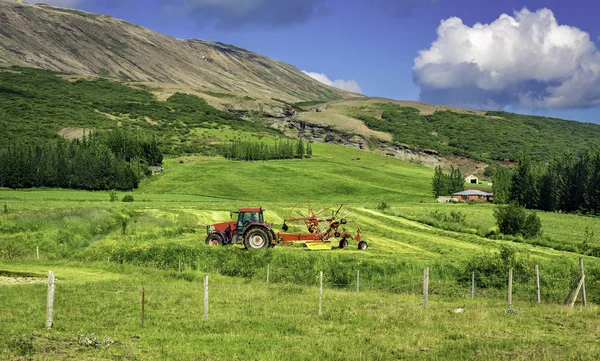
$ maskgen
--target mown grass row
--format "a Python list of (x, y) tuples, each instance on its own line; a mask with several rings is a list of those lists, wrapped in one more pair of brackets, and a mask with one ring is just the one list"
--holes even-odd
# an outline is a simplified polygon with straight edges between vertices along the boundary
[[(568, 285), (577, 274), (577, 256), (532, 249), (525, 245), (515, 248), (518, 257), (506, 262), (498, 257), (498, 250), (508, 242), (483, 239), (475, 235), (445, 231), (364, 208), (356, 208), (349, 219), (362, 229), (371, 246), (367, 252), (356, 250), (354, 242), (348, 249), (323, 252), (312, 252), (300, 247), (278, 246), (265, 252), (250, 252), (237, 247), (210, 248), (204, 245), (205, 230), (203, 225), (229, 219), (223, 203), (219, 212), (209, 205), (206, 210), (189, 209), (187, 204), (162, 206), (134, 203), (124, 207), (108, 203), (90, 208), (57, 208), (50, 210), (25, 210), (16, 214), (2, 217), (0, 228), (0, 250), (4, 258), (20, 259), (34, 257), (37, 246), (44, 260), (70, 259), (88, 262), (109, 260), (114, 263), (156, 268), (171, 271), (182, 269), (181, 278), (194, 278), (189, 272), (207, 272), (248, 279), (265, 279), (267, 263), (273, 272), (271, 278), (275, 282), (309, 285), (315, 284), (319, 272), (323, 270), (327, 285), (340, 288), (351, 288), (355, 284), (357, 271), (361, 271), (361, 278), (365, 287), (393, 292), (418, 292), (424, 266), (431, 266), (432, 284), (440, 284), (434, 291), (444, 295), (462, 295), (469, 290), (471, 272), (477, 272), (478, 286), (487, 289), (486, 294), (503, 295), (508, 266), (524, 271), (515, 273), (516, 278), (524, 287), (515, 287), (516, 296), (531, 299), (533, 295), (533, 268), (535, 263), (539, 263), (548, 282), (544, 282), (544, 299), (549, 302), (560, 302)], [(596, 261), (590, 260), (587, 265), (589, 299), (593, 301), (600, 297), (600, 270)], [(281, 205), (270, 207), (266, 217), (279, 227), (281, 213), (284, 209)]]

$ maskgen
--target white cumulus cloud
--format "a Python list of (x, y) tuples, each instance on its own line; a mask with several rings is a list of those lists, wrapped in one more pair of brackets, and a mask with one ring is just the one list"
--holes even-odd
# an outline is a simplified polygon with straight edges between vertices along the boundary
[(335, 80), (330, 80), (326, 74), (322, 73), (310, 72), (303, 70), (301, 71), (306, 74), (312, 78), (324, 84), (338, 88), (344, 90), (356, 93), (362, 94), (362, 90), (360, 86), (354, 79), (348, 80), (339, 79)]
[(506, 106), (515, 106), (529, 108), (574, 108), (600, 105), (600, 52), (587, 33), (575, 27), (564, 25), (559, 25), (552, 11), (548, 9), (541, 9), (535, 12), (524, 9), (511, 16), (504, 14), (490, 24), (477, 23), (471, 27), (464, 24), (460, 18), (453, 17), (442, 21), (437, 30), (438, 37), (429, 49), (421, 50), (414, 61), (413, 76), (415, 83), (421, 87), (421, 99), (425, 101), (483, 108), (502, 108)]

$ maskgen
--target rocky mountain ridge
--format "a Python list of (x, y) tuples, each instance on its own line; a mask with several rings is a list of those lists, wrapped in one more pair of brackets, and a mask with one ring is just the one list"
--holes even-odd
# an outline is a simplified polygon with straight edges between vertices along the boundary
[(32, 66), (80, 76), (102, 76), (134, 81), (184, 85), (209, 89), (217, 89), (246, 94), (253, 97), (276, 98), (291, 102), (306, 100), (332, 100), (353, 97), (358, 95), (325, 85), (311, 78), (293, 66), (236, 46), (196, 39), (177, 39), (110, 16), (40, 4), (34, 5), (0, 0), (0, 66)]

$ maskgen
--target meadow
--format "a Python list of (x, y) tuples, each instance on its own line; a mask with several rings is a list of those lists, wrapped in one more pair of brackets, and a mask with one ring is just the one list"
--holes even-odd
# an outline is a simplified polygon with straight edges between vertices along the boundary
[[(0, 284), (0, 359), (255, 359), (259, 360), (302, 359), (382, 360), (387, 359), (598, 359), (600, 352), (594, 336), (600, 328), (597, 305), (600, 301), (600, 262), (594, 257), (585, 256), (588, 308), (560, 306), (578, 272), (579, 253), (529, 244), (518, 239), (489, 239), (480, 233), (494, 227), (493, 205), (437, 204), (431, 193), (432, 169), (371, 153), (336, 146), (314, 144), (312, 158), (261, 162), (236, 162), (217, 157), (190, 156), (166, 159), (165, 173), (143, 181), (137, 191), (116, 193), (119, 201), (111, 202), (109, 193), (51, 189), (0, 190), (0, 280), (42, 280), (37, 284)], [(310, 251), (300, 246), (277, 246), (262, 252), (251, 252), (238, 247), (209, 247), (204, 245), (205, 225), (230, 219), (230, 211), (249, 206), (264, 206), (266, 219), (278, 230), (293, 203), (310, 200), (317, 209), (335, 203), (348, 203), (348, 227), (361, 229), (370, 248), (359, 252), (354, 241), (344, 250)], [(558, 244), (578, 244), (584, 235), (591, 246), (599, 246), (597, 218), (539, 212), (545, 235)], [(46, 291), (44, 276), (52, 269), (58, 279), (53, 330), (43, 329)], [(210, 320), (202, 321), (202, 284), (205, 273), (210, 276)], [(465, 221), (453, 225), (427, 221), (432, 214), (462, 213)], [(506, 271), (509, 266), (515, 269), (513, 308), (506, 304)], [(421, 299), (423, 269), (430, 266), (429, 307), (424, 309)], [(534, 264), (541, 268), (542, 305), (535, 304)], [(319, 271), (324, 273), (323, 315), (317, 313)], [(141, 328), (141, 286), (145, 287), (147, 320)], [(472, 299), (470, 277), (476, 271), (476, 296)], [(134, 202), (120, 202), (124, 195), (134, 196)], [(357, 272), (360, 272), (360, 292), (356, 292)], [(267, 264), (270, 270), (270, 283), (266, 283)]]

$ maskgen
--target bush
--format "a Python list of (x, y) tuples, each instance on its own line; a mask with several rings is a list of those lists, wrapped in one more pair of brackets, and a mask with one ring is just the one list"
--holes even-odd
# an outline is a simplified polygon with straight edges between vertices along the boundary
[(522, 236), (527, 239), (533, 238), (541, 235), (541, 221), (535, 212), (526, 210), (515, 203), (504, 206), (498, 206), (494, 211), (494, 217), (496, 218), (499, 230), (502, 234), (516, 236)]
[(384, 211), (390, 208), (389, 204), (387, 202), (383, 201), (381, 203), (377, 205), (377, 209), (381, 211)]
[[(470, 259), (467, 264), (465, 275), (469, 275), (475, 271), (477, 286), (483, 288), (496, 288), (501, 289), (506, 286), (509, 268), (513, 268), (513, 274), (516, 281), (522, 282), (526, 282), (533, 276), (532, 271), (534, 267), (533, 263), (527, 255), (521, 256), (514, 248), (503, 245), (498, 253), (485, 253), (477, 255)], [(470, 282), (470, 277), (462, 279), (465, 283)]]
[(466, 216), (463, 212), (457, 211), (452, 211), (448, 214), (442, 212), (437, 210), (435, 210), (431, 212), (430, 211), (429, 216), (441, 222), (448, 223), (456, 223), (460, 225), (466, 225)]
[(132, 202), (134, 201), (134, 197), (131, 195), (127, 195), (122, 198), (122, 202)]
[(113, 190), (112, 189), (109, 193), (110, 198), (110, 202), (116, 202), (118, 199), (117, 192)]

